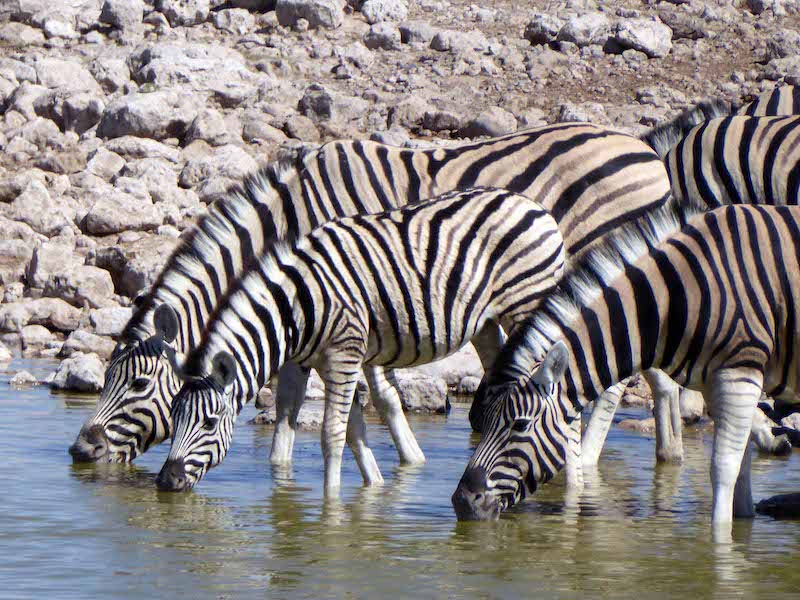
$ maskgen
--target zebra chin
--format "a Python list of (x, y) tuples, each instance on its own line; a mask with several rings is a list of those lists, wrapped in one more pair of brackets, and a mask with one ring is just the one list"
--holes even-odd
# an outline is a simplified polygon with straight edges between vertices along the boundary
[(115, 462), (112, 455), (109, 450), (109, 440), (103, 426), (98, 424), (88, 427), (84, 426), (79, 433), (74, 443), (69, 447), (68, 452), (72, 457), (74, 463), (105, 462)]
[(161, 491), (166, 491), (177, 492), (190, 490), (198, 479), (187, 472), (185, 463), (183, 459), (169, 459), (164, 464), (155, 481), (157, 488)]
[(500, 514), (505, 507), (501, 499), (488, 488), (487, 471), (482, 467), (468, 467), (461, 479), (451, 499), (456, 516), (459, 521), (478, 520), (482, 521), (497, 520)]

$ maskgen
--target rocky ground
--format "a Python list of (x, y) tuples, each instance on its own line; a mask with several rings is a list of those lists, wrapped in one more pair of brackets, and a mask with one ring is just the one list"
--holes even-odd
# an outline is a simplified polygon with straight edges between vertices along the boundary
[[(94, 392), (101, 387), (103, 365), (130, 313), (130, 299), (150, 285), (182, 232), (234, 181), (287, 150), (339, 138), (372, 138), (399, 145), (447, 144), (562, 120), (587, 120), (638, 133), (700, 100), (719, 97), (736, 103), (784, 81), (795, 84), (800, 78), (800, 17), (796, 0), (723, 0), (522, 2), (501, 0), (482, 6), (459, 0), (228, 0), (2, 0), (0, 12), (0, 339), (10, 353), (65, 358), (51, 385)], [(473, 391), (479, 371), (474, 354), (432, 374), (465, 392)]]

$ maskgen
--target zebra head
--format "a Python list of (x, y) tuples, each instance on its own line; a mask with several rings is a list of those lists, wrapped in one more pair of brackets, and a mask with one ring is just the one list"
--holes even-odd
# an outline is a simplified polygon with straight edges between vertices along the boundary
[(483, 388), (483, 436), (471, 459), (452, 497), (453, 507), (459, 520), (488, 520), (498, 518), (500, 513), (535, 492), (539, 484), (550, 480), (565, 464), (568, 439), (566, 420), (559, 399), (561, 392), (560, 380), (566, 370), (568, 357), (566, 345), (558, 341), (533, 369), (531, 374), (516, 380), (493, 385), (488, 381)]
[(177, 336), (179, 328), (178, 318), (174, 310), (167, 305), (162, 305), (155, 311), (153, 319), (156, 333), (149, 338), (117, 346), (105, 374), (104, 386), (95, 413), (83, 426), (69, 452), (75, 462), (128, 462), (154, 445), (169, 437), (171, 432), (170, 411), (173, 397), (181, 386), (173, 365), (175, 351), (171, 344)]
[(210, 375), (187, 380), (176, 396), (173, 408), (174, 431), (171, 448), (167, 459), (156, 479), (156, 486), (163, 491), (182, 491), (192, 488), (210, 468), (218, 465), (224, 458), (230, 445), (236, 414), (232, 401), (233, 385), (236, 374), (236, 364), (232, 356), (226, 352), (219, 352), (212, 361), (212, 370)]

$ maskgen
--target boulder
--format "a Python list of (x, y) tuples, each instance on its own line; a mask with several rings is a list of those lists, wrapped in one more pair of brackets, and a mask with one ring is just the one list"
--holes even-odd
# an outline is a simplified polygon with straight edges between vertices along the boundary
[(426, 21), (407, 21), (398, 26), (401, 36), (401, 41), (406, 44), (415, 44), (413, 43), (427, 44), (432, 40), (437, 31)]
[(52, 389), (92, 393), (101, 392), (104, 382), (104, 364), (98, 355), (93, 353), (87, 354), (75, 353), (59, 365), (50, 384)]
[(18, 239), (0, 239), (0, 284), (5, 287), (16, 282), (21, 282), (24, 280), (27, 267), (33, 255), (35, 246), (30, 242)]
[(195, 118), (189, 126), (186, 136), (186, 143), (199, 139), (203, 140), (213, 146), (221, 146), (233, 141), (233, 137), (231, 133), (230, 129), (223, 116), (219, 111), (212, 109), (203, 109)]
[(27, 283), (30, 287), (42, 289), (46, 287), (51, 280), (58, 275), (62, 275), (70, 272), (76, 267), (81, 265), (83, 261), (80, 257), (73, 254), (74, 244), (57, 238), (56, 240), (39, 245), (34, 251), (26, 272)]
[(557, 35), (557, 40), (574, 43), (579, 47), (594, 45), (603, 45), (607, 40), (611, 31), (610, 22), (607, 16), (603, 13), (595, 11), (591, 11), (568, 18)]
[(467, 137), (491, 136), (493, 137), (512, 133), (517, 130), (517, 121), (513, 114), (499, 107), (493, 107), (481, 113), (469, 122), (460, 132), (460, 136)]
[(85, 303), (94, 308), (110, 304), (114, 292), (114, 285), (109, 272), (94, 266), (80, 265), (67, 272), (55, 274), (48, 279), (43, 291), (44, 296), (60, 298), (77, 307), (82, 307)]
[(372, 50), (378, 49), (389, 50), (397, 50), (401, 48), (402, 43), (400, 31), (398, 27), (391, 23), (382, 22), (373, 25), (364, 37), (364, 43), (366, 47)]
[(91, 174), (108, 182), (112, 180), (125, 166), (125, 161), (121, 156), (100, 146), (94, 153), (90, 154), (86, 169)]
[(172, 27), (196, 25), (205, 22), (208, 17), (210, 10), (210, 0), (156, 0), (155, 5), (157, 10), (161, 12), (165, 16)]
[(127, 161), (146, 158), (161, 159), (171, 163), (177, 163), (182, 162), (180, 150), (155, 140), (148, 139), (127, 135), (114, 139), (108, 140), (105, 144), (105, 148), (109, 151), (117, 153)]
[(88, 324), (94, 334), (98, 336), (117, 337), (121, 334), (131, 317), (133, 312), (131, 307), (110, 306), (90, 311), (88, 318)]
[(141, 26), (144, 14), (145, 4), (143, 0), (105, 0), (100, 15), (100, 21), (123, 31), (137, 29)]
[(451, 410), (447, 395), (448, 389), (447, 383), (442, 378), (424, 374), (416, 370), (403, 370), (395, 370), (398, 383), (401, 390), (401, 397), (404, 410), (411, 412), (431, 412), (445, 414)]
[(441, 360), (414, 368), (414, 371), (425, 374), (438, 379), (443, 379), (449, 388), (455, 389), (464, 377), (471, 376), (481, 378), (483, 375), (483, 369), (479, 358), (472, 345), (469, 344), (454, 354)]
[(109, 360), (114, 350), (116, 343), (112, 339), (94, 334), (84, 330), (76, 330), (69, 335), (63, 344), (58, 354), (59, 358), (66, 358), (79, 353), (85, 354), (94, 353), (104, 360)]
[(255, 160), (240, 147), (233, 145), (228, 145), (217, 148), (211, 156), (202, 156), (188, 160), (179, 176), (179, 186), (187, 188), (195, 188), (203, 202), (211, 202), (226, 194), (227, 189), (234, 183), (241, 181), (246, 175), (257, 171), (258, 165)]
[(46, 348), (57, 340), (51, 331), (40, 325), (28, 325), (23, 327), (19, 334), (23, 356), (30, 356)]
[(396, 22), (406, 20), (409, 9), (407, 0), (366, 0), (361, 6), (361, 12), (369, 24), (373, 24), (385, 21), (392, 21)]
[(97, 129), (97, 138), (117, 138), (123, 136), (133, 136), (151, 138), (158, 140), (176, 137), (183, 137), (189, 125), (197, 113), (195, 102), (184, 93), (174, 90), (146, 93), (134, 93), (119, 97), (108, 105), (103, 113)]
[(13, 332), (20, 332), (25, 325), (34, 324), (42, 325), (51, 330), (56, 330), (68, 332), (77, 329), (82, 316), (82, 311), (57, 298), (41, 298), (39, 299), (8, 303), (0, 305), (0, 331)]
[(292, 27), (301, 19), (305, 19), (311, 28), (324, 28), (331, 29), (338, 28), (344, 20), (344, 3), (340, 0), (277, 0), (275, 10), (278, 22), (281, 26)]
[(215, 11), (212, 18), (214, 24), (217, 29), (236, 35), (244, 35), (255, 27), (255, 18), (249, 11), (242, 8), (232, 8)]
[(44, 184), (37, 180), (33, 180), (8, 208), (5, 214), (7, 217), (27, 224), (36, 232), (49, 237), (54, 235), (71, 224), (74, 213), (66, 202), (53, 200)]
[(164, 264), (179, 241), (165, 236), (144, 236), (133, 242), (108, 247), (98, 248), (92, 251), (87, 258), (87, 263), (106, 269), (111, 273), (117, 293), (131, 297), (135, 297), (138, 293), (149, 288), (154, 283)]
[(644, 19), (627, 19), (619, 22), (615, 29), (615, 41), (623, 48), (630, 48), (644, 53), (651, 58), (667, 56), (672, 47), (672, 31), (669, 27), (660, 21)]
[(30, 373), (24, 370), (18, 372), (9, 380), (9, 384), (13, 387), (26, 387), (36, 385), (39, 383), (36, 377)]
[(556, 41), (559, 32), (565, 23), (562, 20), (555, 16), (545, 13), (533, 13), (525, 28), (523, 37), (533, 45), (538, 45), (550, 43)]
[(138, 230), (142, 231), (153, 230), (163, 223), (163, 213), (155, 208), (151, 201), (146, 201), (114, 188), (93, 190), (88, 196), (87, 201), (91, 207), (81, 222), (80, 226), (82, 231), (89, 235), (104, 235), (131, 230)]
[(39, 84), (51, 89), (58, 88), (68, 90), (72, 92), (86, 91), (98, 95), (102, 95), (102, 90), (90, 71), (78, 61), (61, 59), (52, 57), (38, 57), (33, 63)]
[[(306, 401), (302, 406), (298, 414), (297, 423), (299, 429), (309, 431), (321, 431), (324, 412), (324, 404), (319, 400), (313, 400), (311, 401)], [(274, 425), (276, 418), (275, 410), (274, 408), (257, 414), (250, 422), (257, 425)]]

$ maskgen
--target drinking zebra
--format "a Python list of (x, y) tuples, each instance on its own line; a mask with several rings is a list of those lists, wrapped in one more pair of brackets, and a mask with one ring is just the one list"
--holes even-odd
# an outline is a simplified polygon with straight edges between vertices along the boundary
[(695, 215), (683, 227), (676, 212), (660, 211), (609, 240), (560, 282), (561, 291), (549, 298), (527, 323), (519, 327), (503, 350), (482, 390), (487, 397), (486, 429), (452, 498), (459, 519), (491, 518), (527, 496), (562, 468), (574, 429), (569, 425), (586, 405), (611, 386), (634, 373), (653, 368), (662, 369), (679, 384), (703, 391), (715, 424), (711, 470), (713, 489), (712, 524), (724, 535), (729, 528), (733, 513), (734, 485), (737, 489), (736, 516), (753, 516), (749, 484), (749, 454), (745, 453), (753, 417), (762, 389), (774, 398), (796, 403), (800, 365), (795, 348), (800, 329), (800, 208), (734, 205)]
[[(201, 342), (186, 360), (186, 374), (197, 378), (184, 385), (173, 403), (174, 436), (169, 456), (156, 481), (161, 490), (180, 490), (194, 486), (208, 469), (221, 463), (230, 444), (234, 421), (241, 409), (288, 359), (317, 370), (325, 383), (325, 406), (322, 435), (326, 492), (339, 489), (341, 461), (349, 414), (361, 368), (369, 379), (380, 378), (391, 384), (399, 407), (399, 392), (389, 369), (424, 364), (454, 353), (487, 326), (498, 324), (508, 331), (525, 318), (555, 286), (564, 269), (564, 245), (557, 223), (538, 203), (504, 190), (476, 188), (378, 214), (332, 220), (294, 243), (273, 247), (229, 291), (208, 323)], [(362, 470), (367, 485), (380, 480), (380, 474)], [(365, 455), (366, 442), (360, 432), (355, 446)]]
[[(180, 384), (169, 361), (173, 353), (178, 362), (199, 340), (211, 312), (250, 258), (258, 256), (278, 239), (296, 237), (336, 216), (380, 211), (467, 186), (488, 185), (505, 188), (541, 202), (564, 227), (566, 248), (573, 253), (584, 249), (618, 225), (664, 203), (669, 194), (669, 182), (659, 157), (639, 139), (589, 124), (564, 123), (450, 148), (408, 150), (371, 142), (331, 142), (295, 160), (260, 171), (211, 208), (167, 262), (152, 289), (135, 310), (107, 370), (103, 391), (94, 415), (88, 419), (70, 450), (75, 460), (129, 461), (171, 435), (170, 406)], [(270, 461), (280, 463), (290, 460), (297, 414), (304, 395), (308, 371), (286, 366), (279, 377), (277, 418)], [(498, 332), (489, 338), (483, 361), (501, 339)], [(176, 314), (162, 311), (157, 323), (152, 320), (160, 305), (172, 306)], [(411, 447), (400, 453), (409, 457), (423, 457)]]

